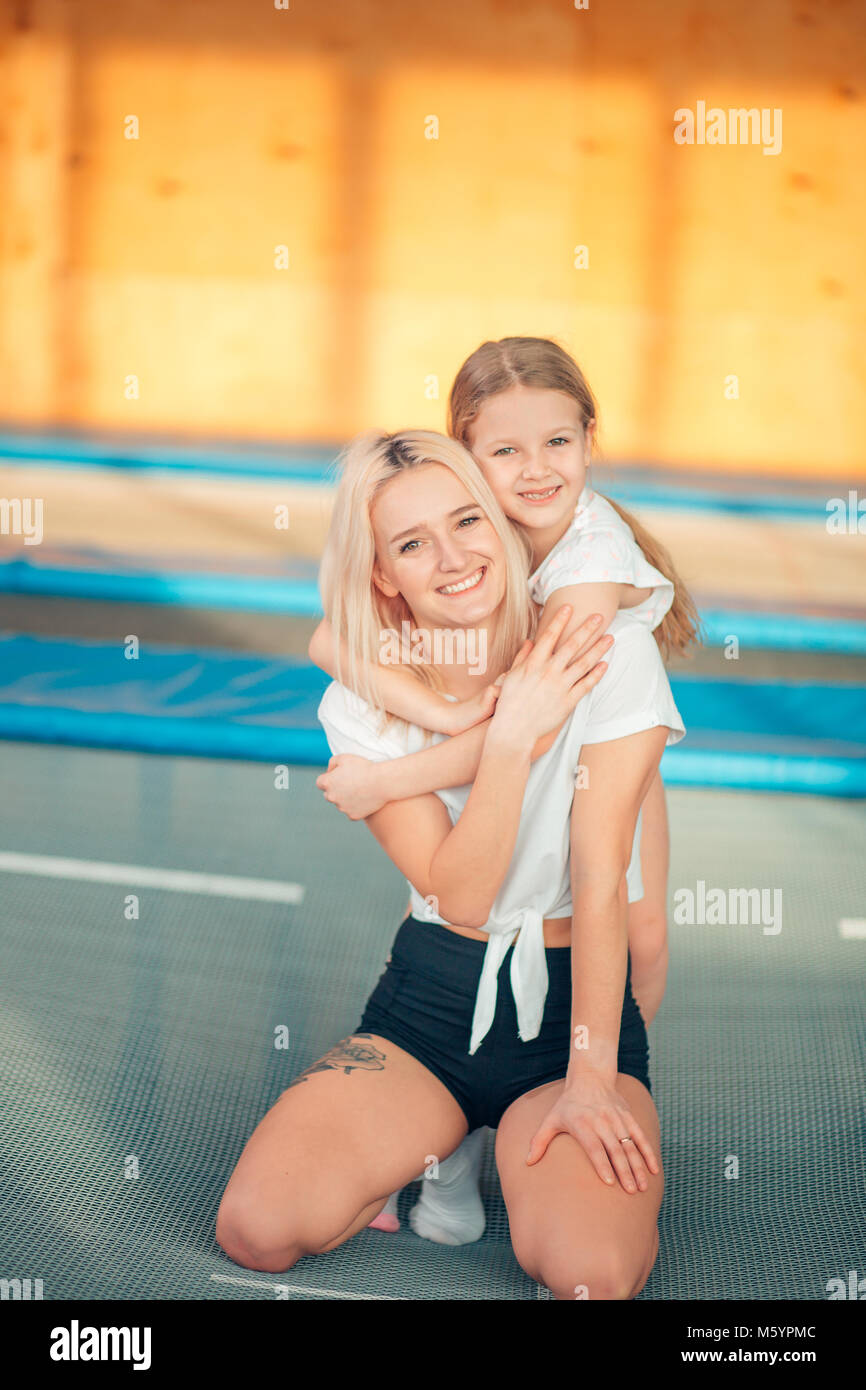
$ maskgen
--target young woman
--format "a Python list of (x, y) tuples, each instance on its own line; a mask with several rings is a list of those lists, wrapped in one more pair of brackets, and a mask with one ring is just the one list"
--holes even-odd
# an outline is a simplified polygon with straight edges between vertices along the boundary
[[(387, 1195), (420, 1173), (431, 1153), (443, 1159), (479, 1124), (498, 1126), (496, 1153), (515, 1253), (526, 1271), (560, 1297), (629, 1298), (641, 1289), (655, 1260), (662, 1186), (658, 1123), (649, 1088), (645, 1029), (629, 987), (625, 878), (637, 817), (667, 739), (683, 733), (655, 643), (645, 626), (619, 616), (609, 636), (583, 650), (601, 618), (560, 642), (570, 609), (563, 607), (530, 651), (535, 615), (526, 589), (527, 557), (465, 449), (441, 436), (419, 433), (361, 440), (347, 454), (322, 567), (323, 598), (333, 632), (349, 646), (347, 684), (328, 687), (320, 714), (333, 739), (376, 758), (411, 751), (414, 731), (385, 716), (372, 669), (382, 632), (408, 619), (416, 629), (484, 633), (490, 679), (504, 676), (472, 785), (388, 804), (367, 819), (375, 836), (412, 886), (413, 913), (399, 931), (389, 964), (354, 1033), (296, 1079), (258, 1126), (241, 1156), (219, 1207), (216, 1239), (238, 1264), (283, 1271), (302, 1256), (333, 1249), (365, 1226), (383, 1208)], [(416, 680), (460, 700), (472, 692), (469, 663), (449, 659), (413, 668)]]

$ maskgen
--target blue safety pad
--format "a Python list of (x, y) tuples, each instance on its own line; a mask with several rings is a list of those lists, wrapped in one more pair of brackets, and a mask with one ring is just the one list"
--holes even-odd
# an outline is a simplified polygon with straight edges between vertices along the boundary
[(32, 466), (117, 470), (127, 472), (178, 472), (242, 478), (266, 478), (329, 486), (333, 484), (333, 468), (340, 446), (301, 446), (276, 442), (236, 441), (198, 439), (194, 441), (156, 436), (138, 437), (130, 434), (61, 432), (45, 434), (6, 429), (0, 436), (0, 458)]
[[(317, 561), (296, 557), (232, 559), (233, 571), (226, 572), (223, 557), (197, 558), (195, 571), (184, 556), (121, 556), (91, 549), (49, 548), (42, 546), (0, 561), (0, 592), (116, 602), (127, 602), (315, 617), (321, 616)], [(701, 606), (702, 637), (708, 645), (723, 646), (732, 634), (744, 648), (790, 651), (816, 651), (866, 656), (866, 624), (856, 611), (829, 610), (805, 612), (766, 608), (762, 609)]]
[[(333, 486), (340, 445), (301, 445), (272, 441), (190, 439), (74, 431), (42, 433), (8, 428), (0, 434), (0, 458), (32, 466), (192, 473), (243, 478), (268, 478), (321, 486)], [(847, 497), (852, 481), (752, 475), (746, 477), (702, 469), (674, 470), (647, 464), (606, 466), (600, 473), (600, 490), (629, 508), (691, 510), (742, 515), (772, 515), (778, 519), (827, 520), (829, 498)]]
[[(8, 634), (0, 637), (0, 737), (313, 765), (326, 764), (330, 752), (315, 713), (329, 677), (302, 660), (212, 650), (191, 651), (145, 644), (136, 660), (125, 659), (123, 645)], [(858, 685), (718, 680), (676, 675), (670, 682), (689, 733), (686, 741), (666, 751), (662, 769), (669, 784), (726, 786), (866, 796), (866, 691)]]

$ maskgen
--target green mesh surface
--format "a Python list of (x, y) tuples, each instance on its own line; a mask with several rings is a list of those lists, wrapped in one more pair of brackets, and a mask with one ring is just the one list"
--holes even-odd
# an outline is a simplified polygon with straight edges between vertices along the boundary
[[(125, 920), (121, 887), (2, 873), (2, 1215), (0, 1276), (43, 1278), (45, 1298), (272, 1299), (279, 1284), (294, 1298), (529, 1299), (549, 1297), (516, 1264), (489, 1147), (483, 1172), (488, 1228), (481, 1242), (455, 1250), (417, 1239), (406, 1225), (395, 1236), (366, 1231), (329, 1255), (304, 1259), (283, 1277), (236, 1267), (214, 1243), (214, 1218), (225, 1183), (249, 1134), (291, 1077), (355, 1025), (406, 908), (406, 887), (364, 827), (350, 824), (320, 798), (313, 769), (292, 769), (290, 790), (276, 792), (268, 766), (5, 744), (0, 839), (5, 850), (292, 880), (306, 885), (306, 899), (296, 908), (140, 889), (140, 920)], [(782, 933), (764, 936), (759, 927), (671, 926), (671, 968), (666, 999), (651, 1032), (651, 1072), (661, 1120), (666, 1178), (659, 1257), (642, 1299), (821, 1299), (827, 1280), (864, 1267), (864, 942), (840, 939), (838, 918), (866, 916), (864, 806), (827, 800), (679, 790), (670, 794), (673, 845), (671, 886), (782, 887)], [(272, 1047), (277, 1023), (290, 1029), (289, 1052)], [(739, 1178), (725, 1179), (726, 1155), (739, 1158)], [(123, 1175), (128, 1156), (138, 1159), (138, 1178)], [(410, 1187), (400, 1200), (404, 1219), (415, 1192)]]

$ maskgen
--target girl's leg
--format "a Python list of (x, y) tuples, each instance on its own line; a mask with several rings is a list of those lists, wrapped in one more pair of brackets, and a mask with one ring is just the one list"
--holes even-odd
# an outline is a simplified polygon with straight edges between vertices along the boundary
[(484, 1136), (484, 1128), (478, 1128), (465, 1138), (457, 1150), (439, 1168), (437, 1176), (422, 1180), (420, 1197), (409, 1213), (410, 1225), (417, 1235), (441, 1244), (460, 1245), (478, 1240), (484, 1232), (486, 1221), (479, 1185)]
[[(663, 1193), (663, 1173), (648, 1173), (648, 1189), (629, 1194), (619, 1184), (609, 1187), (602, 1182), (581, 1145), (568, 1134), (557, 1135), (541, 1160), (530, 1167), (524, 1163), (531, 1139), (564, 1082), (556, 1080), (526, 1093), (508, 1107), (497, 1131), (496, 1156), (509, 1219), (513, 1247), (518, 1261), (529, 1276), (551, 1289), (557, 1299), (632, 1299), (645, 1284), (658, 1252), (657, 1220)], [(648, 1090), (633, 1077), (620, 1073), (616, 1083), (661, 1160), (658, 1115)]]
[(643, 803), (640, 851), (641, 871), (644, 888), (644, 898), (630, 904), (628, 910), (628, 935), (631, 960), (631, 988), (647, 1026), (655, 1016), (664, 995), (668, 963), (667, 922), (667, 890), (669, 859), (669, 836), (665, 792), (661, 774), (657, 772)]
[[(422, 1180), (419, 1198), (410, 1210), (409, 1224), (418, 1236), (438, 1243), (456, 1245), (474, 1242), (482, 1236), (487, 1222), (480, 1193), (480, 1173), (483, 1145), (483, 1129), (478, 1129), (466, 1137), (454, 1153), (439, 1166), (436, 1181)], [(400, 1228), (397, 1206), (398, 1193), (393, 1193), (387, 1200), (381, 1213), (369, 1223), (371, 1228), (392, 1233)]]
[(397, 1203), (400, 1192), (394, 1192), (387, 1199), (381, 1212), (368, 1223), (370, 1228), (392, 1233), (398, 1230), (400, 1226), (400, 1221), (397, 1212)]
[(455, 1098), (435, 1076), (409, 1053), (375, 1034), (365, 1033), (344, 1038), (292, 1083), (258, 1125), (242, 1153), (223, 1196), (216, 1223), (216, 1241), (237, 1264), (268, 1272), (285, 1271), (303, 1256), (331, 1250), (361, 1230), (383, 1207), (388, 1194), (418, 1176), (432, 1156), (442, 1160), (454, 1150), (467, 1132), (467, 1121)]

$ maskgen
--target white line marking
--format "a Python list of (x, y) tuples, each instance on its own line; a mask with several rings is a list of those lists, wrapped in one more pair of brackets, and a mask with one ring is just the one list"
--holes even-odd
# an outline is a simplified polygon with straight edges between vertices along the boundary
[(866, 919), (855, 919), (845, 918), (840, 920), (838, 926), (840, 937), (843, 939), (866, 939)]
[(231, 898), (297, 904), (303, 902), (305, 887), (296, 883), (201, 873), (186, 871), (0, 851), (0, 871), (33, 875), (144, 887)]
[(211, 1280), (254, 1288), (271, 1288), (277, 1291), (292, 1291), (334, 1298), (369, 1301), (406, 1301), (396, 1296), (368, 1294), (342, 1291), (311, 1286), (288, 1284), (277, 1281), (273, 1283), (256, 1281), (230, 1276), (211, 1274)]

